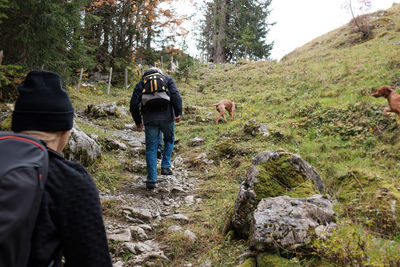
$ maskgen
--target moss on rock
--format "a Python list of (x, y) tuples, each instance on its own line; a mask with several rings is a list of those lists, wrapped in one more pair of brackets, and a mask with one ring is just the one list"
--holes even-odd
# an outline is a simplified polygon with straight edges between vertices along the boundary
[(254, 120), (250, 120), (245, 124), (243, 129), (245, 134), (248, 134), (254, 136), (259, 132), (259, 127), (260, 127), (259, 123), (258, 123)]
[(247, 259), (241, 264), (236, 267), (257, 267), (257, 266), (255, 258), (249, 258)]
[(232, 138), (228, 138), (216, 144), (216, 148), (218, 155), (218, 156), (223, 157), (232, 158), (238, 153), (238, 149), (234, 139)]
[(278, 256), (280, 255), (266, 253), (262, 253), (257, 256), (257, 266), (260, 267), (267, 267), (278, 266), (282, 267), (291, 266), (296, 266), (295, 264), (290, 261), (291, 260)]
[(259, 165), (256, 167), (260, 170), (257, 177), (258, 183), (255, 184), (254, 189), (256, 194), (255, 201), (256, 199), (256, 206), (262, 198), (273, 197), (284, 195), (288, 195), (292, 197), (307, 197), (317, 193), (315, 188), (311, 179), (309, 179), (292, 165), (290, 161), (291, 153), (286, 153), (277, 158), (272, 158), (266, 162)]

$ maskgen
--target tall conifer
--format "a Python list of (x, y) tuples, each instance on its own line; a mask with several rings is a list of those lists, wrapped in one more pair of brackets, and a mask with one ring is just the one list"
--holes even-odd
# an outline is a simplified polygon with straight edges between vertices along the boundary
[(0, 26), (0, 37), (1, 43), (0, 47), (4, 50), (5, 58), (5, 63), (12, 64), (18, 64), (26, 66), (31, 69), (44, 68), (60, 72), (66, 74), (70, 72), (72, 68), (81, 65), (80, 61), (85, 60), (85, 56), (86, 52), (81, 39), (82, 26), (81, 21), (81, 8), (88, 2), (85, 0), (76, 0), (72, 1), (64, 0), (9, 0), (9, 8), (6, 13), (7, 17)]
[(270, 24), (268, 22), (270, 0), (213, 0), (207, 4), (204, 22), (202, 28), (202, 38), (200, 45), (207, 53), (210, 61), (218, 63), (228, 62), (232, 60), (236, 60), (243, 58), (265, 59), (269, 57), (273, 45), (266, 42), (266, 37), (268, 33)]

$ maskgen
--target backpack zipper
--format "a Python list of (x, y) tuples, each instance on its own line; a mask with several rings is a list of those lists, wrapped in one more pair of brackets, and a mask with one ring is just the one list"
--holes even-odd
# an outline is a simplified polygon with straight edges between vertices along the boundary
[(43, 174), (43, 171), (41, 167), (39, 166), (35, 167), (37, 168), (39, 181), (39, 185), (42, 191), (43, 190), (44, 190)]

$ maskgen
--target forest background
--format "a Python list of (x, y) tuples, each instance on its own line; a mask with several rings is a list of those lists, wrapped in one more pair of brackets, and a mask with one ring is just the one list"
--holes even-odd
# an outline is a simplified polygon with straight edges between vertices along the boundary
[[(177, 39), (184, 40), (188, 33), (182, 24), (189, 19), (189, 15), (179, 15), (174, 7), (181, 2), (189, 3), (195, 7), (199, 4), (191, 0), (73, 0), (38, 0), (32, 1), (10, 0), (0, 0), (0, 35), (2, 55), (0, 84), (7, 85), (14, 79), (14, 75), (22, 68), (26, 70), (37, 69), (46, 69), (59, 72), (67, 83), (76, 83), (79, 71), (82, 67), (88, 77), (96, 73), (101, 77), (113, 67), (113, 83), (121, 83), (126, 69), (132, 71), (134, 81), (142, 74), (137, 71), (138, 67), (156, 65), (166, 67), (171, 64), (178, 65), (178, 72), (187, 77), (189, 70), (195, 63), (195, 59), (185, 52), (185, 43), (177, 45)], [(271, 1), (216, 0), (202, 2), (204, 7), (198, 10), (204, 13), (204, 18), (200, 25), (199, 46), (203, 60), (218, 63), (235, 61), (241, 58), (268, 59), (272, 45), (267, 43), (265, 38), (270, 25), (265, 21), (269, 14), (268, 7)]]

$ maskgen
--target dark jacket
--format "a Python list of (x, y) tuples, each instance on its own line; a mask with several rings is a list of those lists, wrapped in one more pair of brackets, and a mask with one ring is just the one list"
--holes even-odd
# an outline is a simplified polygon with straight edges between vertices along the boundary
[(48, 178), (43, 196), (39, 213), (32, 238), (32, 244), (31, 253), (28, 266), (33, 267), (52, 266), (56, 267), (61, 266), (61, 255), (65, 257), (65, 267), (100, 267), (111, 267), (112, 265), (104, 225), (102, 218), (102, 213), (98, 191), (92, 178), (79, 163), (68, 161), (55, 151), (49, 149), (49, 167)]
[(173, 121), (176, 116), (182, 115), (182, 100), (177, 87), (172, 77), (164, 75), (166, 82), (168, 93), (170, 97), (170, 103), (166, 110), (159, 111), (149, 110), (145, 108), (141, 108), (142, 93), (144, 86), (143, 80), (139, 81), (136, 85), (130, 101), (130, 111), (134, 120), (136, 125), (142, 124), (142, 116), (143, 118), (143, 124), (145, 125), (154, 121)]

